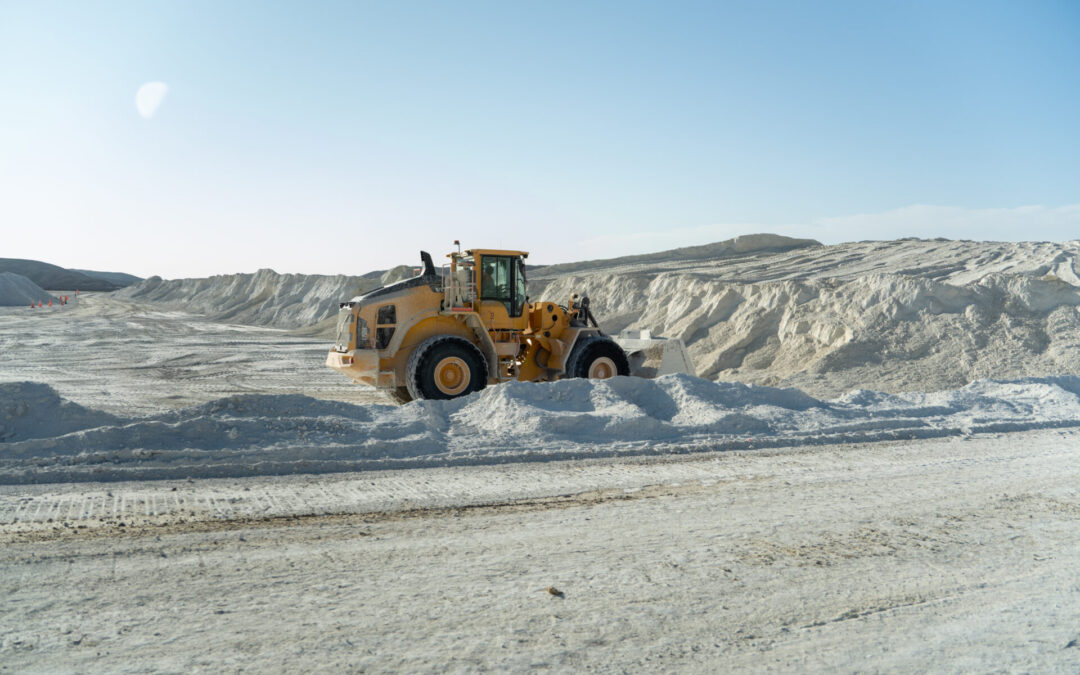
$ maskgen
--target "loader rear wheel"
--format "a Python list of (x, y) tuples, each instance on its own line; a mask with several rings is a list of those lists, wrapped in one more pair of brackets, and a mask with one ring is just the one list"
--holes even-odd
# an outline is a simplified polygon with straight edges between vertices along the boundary
[(565, 377), (574, 377), (594, 379), (607, 379), (616, 375), (627, 376), (630, 372), (628, 359), (624, 351), (611, 338), (596, 336), (590, 336), (577, 343), (567, 361)]
[(487, 368), (484, 356), (476, 346), (463, 338), (447, 336), (432, 337), (419, 345), (410, 356), (407, 367), (407, 390), (413, 399), (451, 399), (482, 389), (487, 383)]

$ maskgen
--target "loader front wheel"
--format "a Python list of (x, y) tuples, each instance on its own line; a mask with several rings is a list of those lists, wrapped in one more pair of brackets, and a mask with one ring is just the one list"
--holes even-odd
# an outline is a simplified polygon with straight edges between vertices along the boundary
[(565, 376), (594, 379), (607, 379), (616, 375), (627, 376), (630, 372), (628, 359), (624, 351), (612, 339), (605, 337), (588, 337), (577, 343), (567, 361)]
[(451, 399), (482, 389), (487, 383), (487, 370), (485, 358), (478, 348), (467, 340), (457, 337), (442, 336), (431, 338), (420, 344), (409, 358), (407, 369), (407, 389), (413, 399)]

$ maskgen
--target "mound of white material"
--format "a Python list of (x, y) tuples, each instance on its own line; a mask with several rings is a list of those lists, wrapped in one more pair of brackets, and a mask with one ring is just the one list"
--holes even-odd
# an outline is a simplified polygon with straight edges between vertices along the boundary
[[(557, 278), (535, 297), (562, 299), (575, 292), (588, 292), (594, 313), (609, 333), (628, 327), (650, 329), (654, 334), (686, 340), (699, 376), (777, 386), (796, 386), (816, 395), (835, 396), (856, 387), (890, 391), (933, 390), (958, 387), (981, 378), (1080, 373), (1080, 279), (1077, 275), (1078, 245), (906, 241), (890, 243), (892, 256), (880, 241), (796, 251), (771, 258), (769, 265), (756, 273), (772, 279), (750, 283), (739, 280), (751, 263), (718, 263), (715, 270), (648, 272), (637, 270)], [(836, 249), (872, 248), (876, 258), (840, 254)], [(873, 265), (890, 272), (867, 273)]]
[(359, 406), (298, 396), (253, 395), (233, 397), (163, 415), (116, 420), (94, 412), (70, 421), (65, 428), (49, 426), (66, 404), (62, 399), (41, 395), (26, 397), (27, 383), (0, 388), (0, 409), (9, 409), (15, 401), (28, 401), (20, 417), (41, 421), (41, 426), (1, 427), (10, 441), (0, 445), (0, 481), (16, 482), (298, 473), (432, 465), (529, 461), (910, 438), (1047, 427), (1080, 426), (1080, 377), (977, 382), (954, 392), (894, 395), (862, 390), (833, 401), (818, 400), (795, 390), (712, 382), (676, 374), (653, 380), (620, 378), (604, 381), (570, 380), (545, 384), (509, 383), (449, 402), (423, 401), (403, 406)]
[(118, 297), (157, 303), (170, 308), (205, 315), (217, 321), (284, 328), (297, 328), (313, 324), (337, 313), (338, 303), (379, 286), (376, 281), (365, 277), (279, 274), (267, 268), (252, 274), (219, 275), (207, 278), (169, 280), (153, 277), (114, 293)]
[(660, 266), (667, 264), (682, 265), (696, 261), (709, 261), (751, 255), (767, 255), (794, 250), (821, 247), (821, 243), (815, 240), (794, 238), (764, 233), (739, 236), (731, 239), (704, 245), (680, 248), (648, 254), (626, 256), (609, 259), (564, 263), (537, 268), (533, 273), (536, 278), (549, 278), (577, 272), (616, 268)]
[[(530, 275), (530, 282), (545, 281), (561, 277), (569, 272), (614, 274), (652, 277), (664, 272), (677, 272), (735, 283), (750, 283), (795, 279), (834, 279), (851, 280), (865, 275), (892, 274), (918, 277), (958, 284), (971, 283), (991, 274), (1012, 274), (1056, 278), (1079, 286), (1080, 241), (1060, 242), (995, 242), (910, 239), (854, 242), (823, 246), (811, 242), (785, 251), (772, 248), (739, 247), (734, 244), (747, 236), (712, 245), (628, 258), (594, 261), (586, 265), (559, 265), (536, 269)], [(699, 257), (691, 253), (682, 257), (671, 254), (718, 248), (719, 255)]]
[(31, 302), (42, 302), (47, 304), (51, 299), (54, 303), (57, 299), (25, 276), (10, 272), (0, 272), (0, 306), (29, 306)]
[(62, 398), (48, 385), (31, 382), (0, 382), (0, 449), (4, 443), (21, 441), (33, 438), (52, 438), (87, 428), (117, 424), (119, 420), (111, 414), (89, 410), (77, 404)]
[(409, 265), (399, 265), (383, 273), (380, 277), (380, 285), (387, 286), (417, 276), (417, 268)]

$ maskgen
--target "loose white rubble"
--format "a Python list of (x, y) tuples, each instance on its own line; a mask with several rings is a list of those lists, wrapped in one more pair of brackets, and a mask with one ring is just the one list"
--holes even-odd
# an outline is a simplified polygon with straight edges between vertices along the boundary
[(28, 382), (0, 385), (0, 482), (39, 482), (275, 474), (567, 459), (965, 435), (995, 431), (1080, 426), (1080, 376), (978, 381), (953, 392), (890, 394), (861, 390), (830, 401), (816, 399), (797, 390), (711, 382), (685, 375), (671, 375), (651, 380), (619, 377), (604, 381), (572, 380), (538, 384), (512, 382), (451, 401), (417, 401), (405, 406), (357, 405), (296, 395), (241, 395), (148, 417), (124, 418), (87, 409), (62, 398), (49, 386)]

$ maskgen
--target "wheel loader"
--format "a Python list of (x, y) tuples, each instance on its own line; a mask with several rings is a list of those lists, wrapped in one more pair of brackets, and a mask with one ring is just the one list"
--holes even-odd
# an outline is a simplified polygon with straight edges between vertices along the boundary
[(421, 251), (421, 274), (340, 303), (336, 339), (325, 363), (358, 382), (376, 387), (401, 403), (416, 399), (451, 399), (509, 380), (548, 381), (571, 377), (603, 379), (631, 373), (627, 355), (617, 342), (602, 332), (590, 310), (588, 296), (572, 295), (564, 306), (553, 300), (532, 302), (527, 295), (525, 260), (529, 253), (521, 251), (482, 249), (461, 250), (457, 250), (447, 255), (450, 262), (437, 272), (429, 253)]

